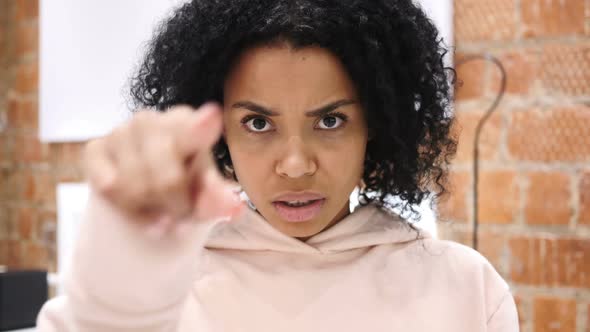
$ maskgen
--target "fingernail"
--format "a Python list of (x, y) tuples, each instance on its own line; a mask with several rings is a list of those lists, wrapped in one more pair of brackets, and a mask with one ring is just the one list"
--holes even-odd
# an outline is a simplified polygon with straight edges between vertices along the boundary
[(206, 117), (204, 118), (210, 117), (212, 113), (219, 109), (220, 106), (217, 103), (209, 102), (199, 108), (199, 110), (197, 113), (201, 114), (201, 116)]
[(211, 101), (204, 103), (201, 107), (201, 108), (206, 109), (217, 109), (221, 108), (221, 106), (218, 102), (212, 101)]

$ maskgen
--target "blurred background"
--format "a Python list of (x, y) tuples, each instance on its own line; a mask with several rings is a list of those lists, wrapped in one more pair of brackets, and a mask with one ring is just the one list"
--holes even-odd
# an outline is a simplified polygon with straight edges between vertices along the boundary
[[(498, 107), (482, 128), (480, 144), (478, 201), (474, 206), (473, 175), (475, 129), (500, 91), (502, 76), (498, 67), (489, 61), (477, 60), (464, 63), (459, 67), (455, 109), (458, 120), (459, 150), (452, 166), (450, 194), (439, 206), (438, 237), (472, 245), (474, 214), (478, 222), (478, 250), (488, 258), (514, 290), (523, 332), (590, 332), (590, 0), (454, 0), (451, 24), (454, 63), (460, 63), (474, 55), (488, 54), (498, 59), (506, 70), (506, 91)], [(84, 142), (56, 142), (40, 136), (40, 58), (40, 52), (40, 6), (38, 0), (0, 0), (0, 265), (15, 269), (40, 269), (55, 273), (58, 269), (58, 220), (68, 220), (63, 215), (59, 217), (58, 184), (83, 182), (79, 156)]]

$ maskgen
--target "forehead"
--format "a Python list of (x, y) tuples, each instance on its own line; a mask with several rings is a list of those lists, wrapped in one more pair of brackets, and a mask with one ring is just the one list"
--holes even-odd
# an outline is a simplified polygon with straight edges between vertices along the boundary
[(284, 98), (288, 96), (292, 98), (302, 97), (309, 98), (328, 98), (333, 95), (338, 95), (351, 97), (355, 95), (355, 90), (348, 74), (339, 59), (330, 52), (322, 48), (316, 47), (309, 47), (296, 50), (286, 45), (263, 46), (247, 49), (237, 60), (225, 81), (225, 90), (232, 98), (246, 95), (254, 97), (267, 98), (272, 96)]

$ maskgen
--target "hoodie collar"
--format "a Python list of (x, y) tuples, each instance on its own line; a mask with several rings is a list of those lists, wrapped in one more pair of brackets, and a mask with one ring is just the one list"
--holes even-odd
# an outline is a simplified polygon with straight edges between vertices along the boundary
[(207, 242), (206, 247), (212, 249), (257, 250), (265, 250), (295, 253), (322, 253), (326, 254), (385, 244), (391, 244), (408, 242), (431, 236), (424, 230), (415, 231), (398, 215), (391, 214), (372, 204), (364, 206), (359, 206), (354, 211), (332, 227), (315, 235), (304, 242), (286, 235), (275, 229), (256, 212), (249, 210), (237, 221), (220, 223), (214, 229)]

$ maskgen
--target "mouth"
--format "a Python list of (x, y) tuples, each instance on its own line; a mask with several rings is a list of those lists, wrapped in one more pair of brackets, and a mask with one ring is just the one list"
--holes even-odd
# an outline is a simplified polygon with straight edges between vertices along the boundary
[(320, 212), (326, 200), (326, 198), (318, 194), (305, 193), (297, 194), (288, 194), (282, 195), (272, 202), (275, 209), (281, 218), (289, 222), (303, 222), (308, 221), (316, 217)]

